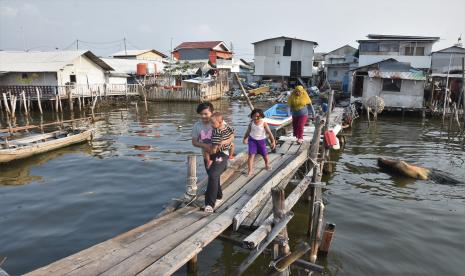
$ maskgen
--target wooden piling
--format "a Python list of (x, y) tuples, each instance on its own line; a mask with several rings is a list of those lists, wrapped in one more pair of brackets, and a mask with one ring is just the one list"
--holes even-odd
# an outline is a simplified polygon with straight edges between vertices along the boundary
[(16, 117), (15, 113), (16, 109), (16, 96), (10, 94), (10, 95), (9, 99), (10, 97), (11, 114), (12, 118), (15, 118)]
[(40, 92), (38, 88), (36, 88), (37, 103), (38, 105), (39, 111), (42, 116), (43, 112), (41, 104)]
[(193, 273), (197, 272), (197, 267), (198, 257), (196, 254), (194, 257), (187, 262), (187, 269), (189, 273)]
[(273, 267), (276, 271), (276, 272), (269, 274), (272, 275), (279, 275), (279, 272), (281, 272), (285, 270), (302, 256), (310, 249), (310, 245), (306, 242), (302, 242), (298, 245), (297, 245), (293, 252), (277, 261), (277, 262), (273, 263)]
[(188, 160), (186, 186), (185, 198), (190, 201), (192, 198), (196, 197), (197, 193), (197, 185), (196, 164), (196, 156), (194, 155), (188, 155)]
[[(285, 194), (283, 188), (272, 188), (271, 192), (273, 207), (273, 212), (274, 218), (273, 220), (275, 225), (279, 223), (285, 216)], [(273, 247), (272, 254), (275, 261), (280, 259), (290, 254), (290, 250), (288, 240), (289, 240), (286, 226), (284, 227), (276, 238)], [(287, 266), (278, 271), (281, 272), (277, 275), (289, 275), (289, 270)]]
[(61, 100), (60, 96), (57, 96), (57, 98), (58, 100), (60, 113), (63, 113), (63, 109)]
[(335, 231), (336, 225), (332, 223), (326, 223), (325, 228), (320, 246), (318, 252), (318, 254), (323, 255), (327, 255), (329, 251), (332, 241)]
[(1, 93), (3, 94), (3, 98), (5, 109), (8, 115), (11, 115), (11, 111), (9, 107), (8, 101), (5, 93)]
[(27, 116), (29, 115), (28, 112), (28, 106), (24, 90), (23, 90), (21, 94), (23, 103), (24, 103), (24, 107), (23, 105), (25, 115)]
[(68, 88), (67, 90), (69, 105), (70, 112), (72, 113), (74, 109), (74, 107), (72, 95), (72, 90)]

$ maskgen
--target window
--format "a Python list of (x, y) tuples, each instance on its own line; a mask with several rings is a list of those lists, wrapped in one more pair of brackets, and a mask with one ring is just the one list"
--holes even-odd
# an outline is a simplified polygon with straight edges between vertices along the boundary
[(400, 92), (401, 90), (401, 86), (402, 80), (400, 79), (382, 79), (382, 85), (383, 85), (382, 89), (383, 91), (394, 92)]
[(285, 43), (283, 51), (283, 56), (291, 56), (292, 44), (292, 40), (285, 40)]
[(21, 78), (23, 79), (27, 79), (28, 78), (28, 74), (26, 73), (22, 73)]
[(274, 54), (280, 54), (281, 52), (281, 46), (275, 46), (274, 49)]
[(378, 42), (362, 42), (360, 45), (360, 51), (363, 52), (378, 52), (379, 46)]
[(399, 43), (397, 42), (381, 42), (379, 45), (379, 51), (382, 52), (399, 52)]
[(416, 47), (415, 55), (418, 56), (424, 56), (425, 54), (425, 47)]
[(409, 56), (413, 56), (414, 54), (414, 47), (412, 46), (407, 46), (406, 48), (405, 46), (404, 55)]
[(72, 83), (76, 83), (76, 75), (72, 75), (68, 76), (70, 77), (70, 82)]

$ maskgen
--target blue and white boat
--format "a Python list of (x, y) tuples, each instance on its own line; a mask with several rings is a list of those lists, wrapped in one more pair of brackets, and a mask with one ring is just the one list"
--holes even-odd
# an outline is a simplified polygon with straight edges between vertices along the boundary
[(274, 105), (268, 109), (264, 112), (265, 116), (264, 121), (269, 125), (275, 128), (280, 128), (289, 125), (292, 121), (292, 117), (290, 113), (289, 108), (286, 104), (279, 103)]

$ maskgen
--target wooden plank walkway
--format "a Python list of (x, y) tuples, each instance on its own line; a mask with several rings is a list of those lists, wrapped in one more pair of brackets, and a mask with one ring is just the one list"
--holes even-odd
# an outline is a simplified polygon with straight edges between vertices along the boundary
[[(273, 171), (266, 171), (261, 157), (256, 159), (254, 176), (249, 177), (244, 174), (246, 170), (246, 163), (244, 157), (237, 157), (237, 162), (233, 163), (222, 176), (223, 196), (223, 201), (217, 208), (213, 214), (207, 214), (198, 207), (203, 205), (202, 188), (198, 192), (198, 198), (191, 204), (152, 220), (145, 224), (113, 238), (26, 274), (34, 276), (45, 275), (169, 275), (175, 272), (203, 249), (207, 245), (229, 227), (234, 224), (236, 228), (243, 225), (257, 227), (267, 219), (271, 213), (271, 189), (278, 185), (286, 185), (296, 171), (308, 159), (309, 144), (308, 139), (301, 145), (297, 144), (291, 137), (284, 137), (283, 142), (276, 152), (269, 155)], [(335, 109), (331, 115), (331, 126), (336, 129), (342, 117), (342, 109)], [(314, 128), (305, 127), (305, 137), (312, 137)]]

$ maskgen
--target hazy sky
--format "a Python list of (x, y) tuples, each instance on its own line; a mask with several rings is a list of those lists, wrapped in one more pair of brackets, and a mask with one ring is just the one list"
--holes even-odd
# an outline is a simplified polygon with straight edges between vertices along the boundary
[(80, 42), (79, 48), (92, 50), (99, 55), (106, 56), (123, 49), (122, 39), (126, 36), (128, 49), (138, 49), (153, 48), (169, 54), (171, 37), (173, 41), (173, 47), (184, 41), (213, 40), (224, 40), (228, 45), (232, 42), (236, 54), (249, 60), (253, 58), (253, 47), (251, 43), (263, 39), (283, 35), (316, 41), (319, 45), (315, 51), (329, 51), (345, 44), (357, 47), (356, 40), (364, 38), (368, 33), (437, 36), (442, 39), (433, 46), (435, 50), (450, 46), (456, 42), (460, 34), (465, 41), (465, 0), (393, 0), (381, 1), (359, 0), (300, 0), (296, 1), (286, 0), (247, 0), (220, 1), (190, 0), (154, 0), (150, 1), (134, 0), (128, 1), (103, 0), (0, 0), (0, 50), (21, 50), (28, 49), (43, 50), (76, 48), (75, 39), (92, 43)]

